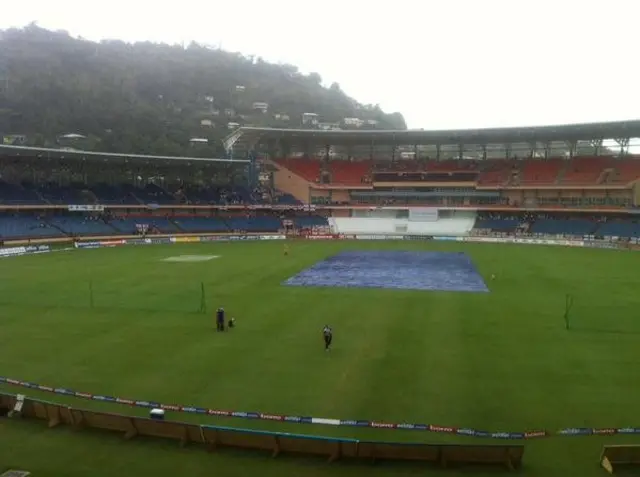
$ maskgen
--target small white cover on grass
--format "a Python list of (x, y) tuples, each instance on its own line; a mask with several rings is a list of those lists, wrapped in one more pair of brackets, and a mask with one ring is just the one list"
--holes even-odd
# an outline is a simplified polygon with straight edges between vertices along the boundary
[(220, 257), (217, 255), (181, 255), (177, 256), (168, 257), (161, 260), (167, 262), (198, 262), (207, 261), (215, 259)]

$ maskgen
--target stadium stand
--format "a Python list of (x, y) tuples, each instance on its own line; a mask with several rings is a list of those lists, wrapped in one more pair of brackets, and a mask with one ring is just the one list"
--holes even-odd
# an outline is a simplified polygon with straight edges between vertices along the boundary
[(293, 194), (277, 192), (273, 198), (276, 205), (299, 205), (303, 203), (297, 199), (292, 195)]
[(324, 226), (329, 224), (328, 220), (324, 217), (316, 215), (311, 215), (309, 216), (298, 216), (293, 218), (293, 221), (296, 226), (300, 228), (310, 228), (316, 226)]
[(119, 230), (109, 224), (103, 219), (98, 217), (82, 216), (52, 216), (47, 219), (48, 223), (65, 234), (76, 236), (105, 235), (112, 235)]
[(489, 159), (484, 166), (482, 171), (478, 179), (478, 186), (501, 186), (506, 184), (509, 180), (514, 169), (515, 163), (504, 160)]
[(174, 222), (180, 231), (187, 232), (230, 232), (229, 228), (225, 221), (220, 218), (206, 217), (175, 217)]
[(531, 227), (531, 232), (535, 234), (574, 236), (580, 236), (591, 235), (597, 230), (597, 223), (591, 220), (585, 219), (578, 219), (574, 218), (564, 219), (560, 218), (554, 219), (545, 219), (536, 220)]
[(503, 218), (499, 216), (494, 217), (478, 218), (474, 227), (481, 230), (488, 230), (498, 232), (503, 232), (507, 233), (511, 232), (515, 232), (516, 228), (521, 224), (522, 220), (517, 218)]
[(298, 158), (286, 158), (277, 160), (276, 163), (287, 169), (297, 175), (310, 182), (319, 182), (321, 171), (321, 163), (319, 160)]
[(255, 232), (276, 232), (282, 228), (282, 222), (279, 218), (273, 217), (232, 217), (225, 220), (229, 229), (234, 231)]
[(100, 203), (106, 205), (139, 205), (139, 201), (136, 200), (134, 196), (130, 195), (123, 184), (113, 185), (115, 184), (98, 183), (89, 188), (96, 198), (96, 203)]
[(132, 235), (138, 233), (140, 224), (148, 226), (151, 233), (175, 233), (179, 231), (177, 226), (167, 218), (155, 217), (127, 217), (125, 218), (113, 218), (108, 223), (112, 228), (119, 232)]
[(372, 162), (364, 160), (360, 161), (338, 160), (329, 162), (329, 168), (331, 180), (332, 183), (346, 185), (360, 185), (365, 181), (365, 177), (370, 174), (372, 167)]
[(425, 170), (429, 172), (453, 172), (472, 171), (477, 169), (477, 162), (469, 160), (458, 160), (448, 159), (450, 160), (434, 161), (428, 161), (425, 165)]
[(612, 159), (605, 157), (577, 157), (570, 162), (562, 174), (561, 184), (570, 186), (587, 185), (593, 185), (600, 184), (605, 178), (604, 172), (607, 168), (612, 166)]
[(604, 237), (617, 237), (640, 238), (640, 224), (637, 220), (631, 219), (624, 220), (616, 219), (604, 222), (600, 225), (594, 234), (594, 235)]
[(56, 237), (64, 236), (64, 233), (59, 229), (51, 225), (42, 219), (36, 216), (0, 216), (0, 239), (6, 240), (9, 239), (35, 238)]
[[(218, 217), (201, 217), (179, 216), (174, 217), (140, 216), (119, 217), (72, 215), (53, 215), (43, 218), (32, 216), (0, 215), (0, 239), (44, 238), (70, 236), (115, 235), (135, 235), (141, 233), (140, 226), (148, 226), (148, 234), (196, 233), (237, 232), (277, 232), (283, 229), (282, 219), (276, 215), (271, 216), (245, 217), (222, 216)], [(317, 215), (301, 215), (292, 217), (292, 221), (301, 229), (328, 225), (328, 219)]]
[[(420, 162), (413, 160), (401, 160), (385, 164), (363, 160), (350, 161), (346, 160), (333, 160), (328, 163), (329, 179), (330, 184), (346, 186), (359, 186), (369, 183), (368, 177), (376, 173), (430, 173), (423, 178), (430, 181), (450, 182), (458, 179), (466, 180), (471, 176), (455, 176), (456, 173), (478, 172), (477, 181), (478, 186), (504, 186), (511, 182), (516, 186), (551, 186), (556, 185), (577, 186), (605, 184), (626, 184), (640, 178), (640, 160), (615, 160), (609, 157), (597, 157), (585, 156), (571, 159), (554, 158), (517, 160), (489, 159), (480, 164), (470, 160), (452, 160)], [(320, 181), (323, 168), (321, 160), (292, 158), (275, 161), (281, 166), (310, 182), (316, 183)], [(402, 181), (401, 176), (390, 176)], [(439, 175), (435, 173), (447, 173)]]
[(537, 159), (527, 159), (520, 164), (519, 185), (525, 186), (534, 185), (554, 185), (563, 166), (563, 160), (559, 159), (551, 159), (547, 160)]
[(626, 184), (638, 180), (640, 177), (640, 157), (633, 157), (635, 158), (624, 159), (615, 161), (611, 175), (608, 178), (607, 182), (611, 184)]
[(52, 183), (47, 183), (38, 187), (37, 191), (44, 200), (50, 204), (86, 204), (95, 203), (95, 196), (90, 193), (86, 193), (85, 188), (82, 184), (76, 183), (64, 186)]
[[(289, 157), (253, 156), (257, 161), (249, 167), (251, 160), (203, 159), (188, 163), (181, 159), (132, 156), (126, 159), (76, 151), (46, 150), (47, 161), (42, 160), (43, 154), (15, 146), (0, 146), (0, 205), (5, 209), (0, 218), (0, 238), (4, 241), (19, 238), (73, 237), (115, 234), (231, 233), (236, 232), (277, 232), (286, 228), (287, 233), (328, 225), (323, 215), (332, 216), (333, 230), (338, 233), (373, 233), (378, 226), (365, 217), (336, 210), (313, 216), (305, 212), (291, 215), (259, 210), (261, 204), (290, 207), (300, 212), (306, 202), (322, 207), (358, 205), (378, 208), (412, 206), (489, 210), (491, 214), (481, 213), (477, 219), (445, 216), (425, 225), (394, 216), (384, 233), (396, 234), (455, 235), (482, 233), (615, 237), (636, 238), (639, 234), (635, 216), (616, 214), (617, 210), (630, 212), (637, 201), (633, 182), (640, 178), (640, 158), (633, 156), (616, 157), (609, 149), (603, 157), (582, 145), (581, 153), (569, 158), (565, 149), (555, 149), (555, 156), (545, 149), (546, 160), (537, 157), (540, 151), (526, 155), (494, 144), (463, 154), (464, 144), (419, 150), (394, 149), (386, 142), (368, 141), (353, 155), (340, 150), (326, 158), (304, 158), (295, 147), (296, 139), (321, 148), (328, 144), (313, 131), (306, 140), (300, 130), (291, 137)], [(529, 210), (545, 209), (531, 217), (516, 212), (521, 206)], [(516, 143), (531, 130), (513, 131)], [(477, 145), (481, 132), (472, 132), (467, 139)], [(636, 125), (623, 124), (614, 139)], [(80, 208), (84, 213), (69, 213), (66, 206)], [(569, 213), (570, 209), (583, 210), (582, 215)], [(593, 134), (600, 134), (604, 125), (598, 125)], [(252, 141), (259, 145), (262, 131)], [(30, 211), (17, 210), (17, 206), (30, 207)], [(269, 130), (278, 137), (286, 132)], [(284, 218), (294, 220), (283, 225)], [(593, 210), (589, 217), (583, 212)]]
[(45, 203), (44, 199), (34, 190), (26, 188), (19, 184), (13, 184), (0, 180), (0, 204), (7, 205), (36, 205)]

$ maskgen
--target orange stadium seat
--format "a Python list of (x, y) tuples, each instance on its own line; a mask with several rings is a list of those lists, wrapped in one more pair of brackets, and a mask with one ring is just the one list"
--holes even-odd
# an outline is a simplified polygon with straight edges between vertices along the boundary
[(321, 169), (321, 163), (319, 160), (298, 158), (291, 158), (287, 159), (278, 159), (276, 162), (289, 170), (293, 173), (311, 182), (315, 182), (319, 180)]
[(374, 162), (373, 167), (376, 172), (417, 172), (425, 169), (424, 168), (423, 165), (417, 161), (412, 159), (401, 159), (393, 162), (389, 161), (378, 161)]
[(361, 185), (364, 177), (370, 174), (372, 167), (372, 162), (368, 160), (358, 161), (334, 160), (329, 163), (329, 169), (331, 173), (331, 182), (333, 183), (347, 185)]
[(612, 166), (615, 172), (611, 176), (608, 181), (610, 184), (626, 184), (640, 178), (640, 156), (627, 159), (617, 159), (612, 161)]
[(428, 161), (426, 169), (430, 172), (452, 172), (467, 171), (476, 169), (476, 162), (471, 160), (465, 160), (447, 159), (449, 160), (435, 161)]
[(549, 159), (545, 160), (541, 159), (526, 159), (521, 164), (520, 185), (553, 185), (555, 182), (563, 166), (563, 159)]
[(483, 186), (498, 186), (505, 185), (509, 180), (514, 164), (513, 162), (501, 159), (489, 159), (482, 162), (483, 169), (478, 180), (478, 185)]
[(573, 159), (567, 167), (562, 177), (561, 184), (568, 185), (593, 185), (597, 184), (606, 168), (611, 166), (612, 159), (607, 157), (578, 157)]

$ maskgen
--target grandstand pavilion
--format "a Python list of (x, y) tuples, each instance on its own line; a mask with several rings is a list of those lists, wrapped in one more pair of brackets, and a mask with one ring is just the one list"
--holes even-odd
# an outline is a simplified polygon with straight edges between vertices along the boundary
[(556, 126), (448, 131), (329, 131), (240, 128), (225, 140), (225, 147), (236, 155), (243, 154), (246, 158), (263, 157), (280, 168), (285, 168), (309, 183), (308, 193), (293, 194), (300, 199), (318, 203), (327, 198), (329, 202), (370, 201), (392, 199), (398, 204), (410, 204), (401, 197), (413, 196), (410, 202), (444, 206), (502, 205), (536, 207), (543, 206), (589, 206), (628, 207), (634, 205), (635, 182), (640, 176), (640, 162), (632, 153), (635, 139), (640, 137), (640, 121)]
[(640, 120), (612, 123), (451, 131), (323, 131), (308, 129), (239, 128), (223, 141), (230, 157), (216, 159), (159, 157), (9, 146), (0, 146), (0, 240), (51, 239), (68, 240), (80, 237), (149, 234), (295, 232), (321, 226), (341, 233), (334, 218), (352, 218), (355, 211), (384, 207), (398, 210), (425, 206), (442, 212), (460, 210), (473, 211), (461, 233), (507, 233), (640, 238), (640, 228), (635, 219), (640, 193), (640, 159), (634, 155), (635, 138), (640, 137)]

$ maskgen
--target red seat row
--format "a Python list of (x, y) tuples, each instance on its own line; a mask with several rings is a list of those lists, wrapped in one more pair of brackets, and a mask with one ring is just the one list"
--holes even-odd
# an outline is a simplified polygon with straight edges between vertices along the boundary
[[(503, 186), (508, 184), (512, 176), (517, 178), (517, 184), (526, 186), (545, 185), (575, 185), (624, 184), (640, 179), (640, 157), (635, 158), (619, 159), (608, 157), (578, 157), (569, 161), (561, 158), (513, 160), (493, 159), (473, 161), (469, 160), (451, 160), (420, 162), (413, 160), (402, 160), (386, 163), (367, 160), (334, 160), (329, 162), (328, 169), (332, 183), (343, 185), (360, 185), (370, 177), (373, 171), (402, 171), (455, 172), (476, 170), (480, 172), (478, 184), (484, 186)], [(317, 182), (322, 171), (321, 161), (317, 159), (288, 158), (275, 161), (307, 181)]]

